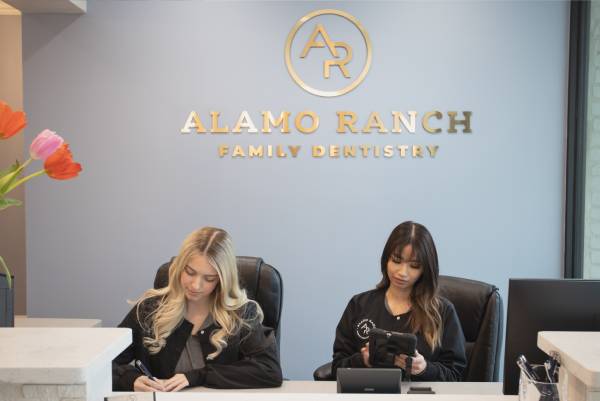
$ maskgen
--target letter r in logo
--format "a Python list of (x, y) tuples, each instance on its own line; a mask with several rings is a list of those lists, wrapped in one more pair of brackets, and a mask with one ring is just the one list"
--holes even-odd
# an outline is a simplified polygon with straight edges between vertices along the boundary
[[(368, 33), (359, 21), (353, 16), (343, 11), (332, 9), (323, 9), (313, 11), (303, 16), (294, 24), (285, 41), (284, 57), (286, 67), (293, 81), (306, 91), (314, 95), (326, 97), (334, 97), (343, 95), (355, 89), (365, 78), (370, 68), (372, 57), (372, 48)], [(324, 26), (330, 22), (312, 19), (323, 19), (332, 20), (335, 27), (334, 36), (344, 35), (345, 42), (331, 40), (330, 35)], [(314, 66), (317, 59), (323, 59), (323, 75), (315, 74)], [(320, 57), (307, 60), (308, 54), (313, 48), (328, 48), (316, 51)], [(330, 78), (332, 67), (338, 67), (342, 76)], [(302, 30), (301, 38), (294, 48), (294, 40), (299, 30)], [(355, 57), (365, 62), (359, 72)], [(361, 41), (357, 34), (361, 35), (364, 45), (365, 53), (362, 52)], [(294, 66), (294, 61), (301, 67), (300, 71)], [(334, 28), (328, 25), (329, 32)], [(306, 75), (302, 77), (299, 72)]]
[[(329, 51), (335, 59), (328, 60), (324, 61), (324, 66), (323, 75), (326, 79), (330, 78), (330, 68), (333, 66), (337, 66), (340, 70), (345, 78), (350, 78), (350, 75), (345, 65), (352, 59), (352, 49), (346, 42), (335, 42), (331, 41), (327, 32), (322, 24), (317, 24), (303, 50), (300, 57), (305, 58), (311, 48), (320, 48), (327, 47)], [(347, 52), (344, 58), (340, 60), (336, 60), (340, 57), (336, 48), (342, 48)], [(324, 39), (325, 43), (315, 40), (319, 34)]]

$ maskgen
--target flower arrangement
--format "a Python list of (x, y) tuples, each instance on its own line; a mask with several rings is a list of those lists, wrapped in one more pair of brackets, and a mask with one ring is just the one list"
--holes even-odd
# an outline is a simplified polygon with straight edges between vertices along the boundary
[[(74, 162), (69, 146), (59, 135), (52, 131), (45, 129), (34, 139), (29, 148), (30, 158), (22, 164), (17, 161), (5, 170), (0, 170), (0, 210), (13, 206), (18, 206), (22, 204), (20, 200), (8, 198), (5, 196), (19, 186), (37, 176), (45, 174), (54, 179), (64, 180), (76, 177), (82, 170), (81, 164)], [(15, 135), (27, 125), (26, 116), (22, 111), (13, 112), (9, 105), (4, 102), (0, 101), (0, 141), (9, 138)], [(23, 177), (24, 169), (35, 160), (43, 160), (43, 169)], [(4, 261), (0, 255), (0, 263), (6, 273), (9, 289), (13, 286), (10, 272)]]

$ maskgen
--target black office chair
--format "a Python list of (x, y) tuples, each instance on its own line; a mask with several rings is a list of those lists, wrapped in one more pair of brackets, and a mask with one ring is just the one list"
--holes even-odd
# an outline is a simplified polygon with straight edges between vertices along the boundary
[[(263, 324), (274, 329), (278, 347), (280, 344), (280, 321), (282, 308), (283, 292), (283, 285), (280, 273), (272, 266), (263, 262), (262, 258), (258, 257), (238, 256), (236, 260), (239, 276), (241, 286), (246, 290), (248, 298), (256, 301), (262, 308), (264, 315)], [(174, 258), (169, 261), (158, 268), (154, 282), (154, 288), (162, 288), (167, 285), (169, 279), (168, 274), (169, 268)]]
[(503, 336), (503, 312), (502, 301), (497, 287), (480, 281), (448, 276), (439, 276), (439, 283), (440, 294), (452, 302), (457, 312), (466, 339), (466, 348), (467, 366), (463, 375), (463, 381), (472, 382), (485, 382), (498, 381), (499, 377), (500, 356)]
[[(503, 314), (502, 301), (497, 287), (483, 282), (455, 277), (445, 276), (439, 276), (439, 287), (440, 295), (451, 301), (454, 305), (466, 339), (466, 348), (467, 366), (463, 375), (463, 381), (472, 382), (483, 382), (498, 381), (503, 323)], [(314, 380), (333, 380), (330, 362), (316, 369), (313, 374)]]

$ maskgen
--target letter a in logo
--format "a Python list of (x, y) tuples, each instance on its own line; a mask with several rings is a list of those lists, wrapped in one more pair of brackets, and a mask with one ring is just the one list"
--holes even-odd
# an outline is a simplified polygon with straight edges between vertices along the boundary
[[(352, 59), (352, 49), (346, 42), (335, 42), (331, 41), (327, 32), (322, 24), (317, 24), (303, 50), (300, 57), (305, 58), (312, 47), (313, 48), (320, 48), (327, 47), (332, 55), (335, 59), (328, 60), (324, 61), (323, 72), (324, 78), (330, 78), (330, 68), (333, 66), (338, 66), (345, 78), (350, 78), (350, 75), (345, 65)], [(345, 58), (338, 60), (340, 56), (338, 54), (336, 48), (343, 48), (346, 52)], [(325, 42), (315, 41), (319, 33)]]
[[(355, 17), (343, 11), (331, 9), (324, 9), (311, 12), (300, 18), (294, 25), (286, 38), (284, 51), (285, 65), (293, 81), (306, 91), (317, 96), (330, 97), (341, 96), (353, 90), (364, 80), (370, 68), (372, 57), (372, 48), (368, 33)], [(298, 40), (294, 44), (296, 36), (300, 30)], [(337, 40), (333, 40), (329, 33), (333, 34)], [(322, 74), (318, 74), (323, 62)]]

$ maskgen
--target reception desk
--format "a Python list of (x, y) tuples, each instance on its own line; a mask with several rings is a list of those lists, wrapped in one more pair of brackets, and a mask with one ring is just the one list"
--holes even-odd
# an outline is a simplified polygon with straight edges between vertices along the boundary
[[(309, 394), (337, 394), (337, 383), (334, 381), (289, 381), (285, 380), (281, 387), (266, 389), (230, 390), (213, 389), (202, 387), (187, 389), (183, 392), (204, 393), (210, 393), (214, 395), (217, 393), (227, 393), (236, 394), (242, 391), (247, 394), (252, 393), (273, 393), (300, 394), (304, 393)], [(423, 386), (432, 387), (432, 390), (439, 394), (468, 394), (491, 395), (502, 395), (502, 382), (485, 383), (477, 382), (470, 383), (464, 382), (432, 382), (428, 383), (414, 382), (410, 383), (402, 382), (402, 392), (406, 391), (408, 386)]]
[[(409, 386), (427, 386), (437, 393), (433, 395), (415, 394), (336, 394), (337, 382), (291, 381), (285, 381), (281, 387), (268, 389), (230, 390), (218, 390), (199, 387), (185, 390), (178, 393), (157, 393), (153, 396), (148, 393), (112, 393), (107, 401), (266, 401), (372, 401), (400, 399), (404, 400), (475, 401), (518, 401), (518, 396), (502, 396), (502, 383), (421, 383), (413, 382)], [(403, 393), (409, 384), (404, 382)]]
[(120, 328), (74, 328), (16, 327), (14, 328), (0, 328), (0, 401), (102, 401), (112, 390), (111, 361), (131, 343), (131, 330)]
[[(280, 388), (239, 390), (218, 390), (201, 387), (191, 388), (178, 393), (112, 393), (111, 361), (131, 343), (131, 330), (123, 328), (80, 328), (17, 327), (13, 328), (0, 328), (0, 401), (103, 401), (106, 396), (109, 400), (128, 401), (331, 401), (363, 401), (391, 399), (413, 400), (468, 401), (516, 401), (519, 397), (502, 395), (502, 383), (455, 383), (435, 382), (431, 383), (403, 382), (402, 394), (337, 394), (337, 382), (285, 381)], [(600, 401), (600, 374), (599, 355), (600, 333), (558, 333), (547, 332), (539, 334), (539, 347), (549, 353), (557, 353), (562, 361), (561, 382), (568, 385), (568, 401)], [(430, 386), (436, 394), (405, 394), (410, 386)]]
[(102, 321), (98, 319), (84, 319), (62, 318), (43, 318), (31, 317), (24, 315), (15, 315), (14, 323), (14, 327), (90, 327), (102, 327)]
[(559, 373), (559, 383), (561, 383), (562, 399), (568, 399), (568, 401), (600, 401), (600, 332), (547, 332), (538, 332), (538, 347), (549, 355), (556, 355), (562, 364)]

